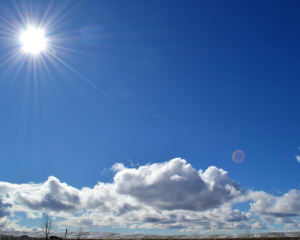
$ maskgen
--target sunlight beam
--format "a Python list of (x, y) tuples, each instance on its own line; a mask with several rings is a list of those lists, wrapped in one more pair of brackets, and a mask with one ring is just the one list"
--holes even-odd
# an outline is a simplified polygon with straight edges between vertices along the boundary
[(46, 52), (59, 62), (62, 64), (74, 73), (86, 82), (93, 87), (107, 98), (120, 107), (125, 111), (121, 105), (111, 97), (107, 94), (100, 88), (92, 82), (77, 71), (69, 65), (64, 61), (51, 52), (52, 51), (46, 50)]

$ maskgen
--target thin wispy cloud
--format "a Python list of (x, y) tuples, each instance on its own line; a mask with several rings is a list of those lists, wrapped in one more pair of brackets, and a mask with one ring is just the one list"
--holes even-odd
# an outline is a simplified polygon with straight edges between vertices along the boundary
[(131, 159), (127, 159), (128, 163), (129, 161), (132, 168), (133, 167), (135, 166)]
[(106, 172), (106, 168), (104, 168), (102, 172), (99, 174), (102, 175)]

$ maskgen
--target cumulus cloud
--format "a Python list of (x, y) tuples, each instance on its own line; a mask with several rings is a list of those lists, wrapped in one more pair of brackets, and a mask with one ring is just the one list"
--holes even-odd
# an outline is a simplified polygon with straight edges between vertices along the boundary
[(250, 203), (251, 211), (252, 211), (259, 215), (265, 215), (271, 217), (277, 217), (281, 218), (288, 217), (295, 217), (300, 215), (300, 191), (293, 189), (295, 190), (291, 190), (287, 193), (280, 197), (275, 197), (266, 193), (262, 192), (252, 193), (253, 197), (256, 201), (254, 203)]
[(115, 190), (120, 194), (133, 196), (137, 201), (163, 210), (182, 209), (198, 211), (202, 211), (213, 208), (218, 207), (240, 195), (244, 194), (244, 192), (238, 183), (230, 180), (226, 171), (213, 167), (209, 167), (205, 172), (197, 171), (183, 159), (176, 158), (168, 162), (159, 164), (157, 163), (136, 168), (128, 169), (125, 168), (117, 173), (114, 178), (114, 183)]
[(300, 156), (297, 155), (295, 156), (298, 162), (300, 163)]
[(0, 196), (0, 217), (7, 217), (12, 215), (12, 212), (13, 214), (11, 207), (12, 209), (12, 204), (7, 201), (4, 200), (6, 199), (2, 196)]
[(123, 163), (115, 163), (111, 168), (112, 171), (116, 172), (121, 171), (125, 169), (125, 167)]
[(186, 180), (186, 178), (181, 176), (175, 175), (171, 177), (170, 178), (171, 181), (175, 181)]
[(292, 230), (299, 229), (300, 225), (295, 223), (291, 223), (284, 225), (284, 229), (287, 230)]
[[(118, 227), (127, 227), (133, 229), (149, 228), (178, 229), (188, 232), (199, 231), (208, 231), (212, 229), (264, 229), (268, 227), (256, 219), (252, 219), (252, 213), (260, 217), (266, 223), (287, 224), (294, 224), (293, 217), (300, 215), (300, 196), (299, 191), (293, 190), (278, 198), (261, 191), (247, 191), (242, 188), (239, 183), (229, 178), (228, 171), (212, 166), (204, 171), (195, 169), (183, 159), (176, 158), (167, 162), (149, 164), (135, 168), (127, 168), (121, 163), (114, 164), (111, 169), (115, 174), (113, 183), (105, 183), (99, 182), (92, 188), (85, 187), (80, 190), (59, 181), (56, 177), (51, 176), (43, 183), (13, 184), (0, 181), (0, 195), (3, 195), (0, 205), (5, 204), (10, 211), (25, 212), (29, 219), (41, 218), (43, 212), (48, 211), (53, 216), (65, 218), (58, 224), (66, 226), (83, 226), (87, 228)], [(231, 209), (234, 203), (250, 201), (250, 212), (243, 212), (237, 209)]]
[(252, 229), (267, 229), (267, 226), (264, 224), (260, 222), (255, 222), (257, 223), (252, 224)]
[(52, 176), (42, 185), (34, 185), (25, 189), (22, 188), (17, 191), (13, 192), (14, 200), (21, 205), (33, 210), (37, 210), (41, 211), (46, 209), (51, 211), (58, 212), (64, 211), (71, 212), (75, 213), (78, 205), (80, 201), (79, 196), (79, 191), (76, 189), (67, 185), (66, 183), (62, 183), (56, 178)]
[(297, 221), (294, 219), (289, 217), (286, 217), (282, 218), (276, 218), (274, 222), (276, 224), (283, 224), (290, 223), (294, 223)]

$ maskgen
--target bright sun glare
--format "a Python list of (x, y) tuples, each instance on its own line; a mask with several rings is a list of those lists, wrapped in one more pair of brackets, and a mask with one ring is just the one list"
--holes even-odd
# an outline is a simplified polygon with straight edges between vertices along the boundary
[[(56, 88), (55, 82), (48, 65), (51, 64), (54, 68), (65, 67), (71, 71), (106, 97), (119, 106), (119, 103), (117, 102), (96, 85), (74, 68), (57, 55), (57, 51), (68, 52), (72, 52), (85, 55), (85, 53), (70, 48), (66, 45), (73, 36), (74, 31), (68, 32), (60, 32), (60, 28), (66, 24), (63, 19), (75, 9), (76, 5), (70, 10), (63, 14), (62, 13), (69, 4), (65, 4), (61, 6), (59, 12), (51, 15), (50, 11), (57, 11), (52, 8), (52, 0), (48, 5), (42, 18), (36, 18), (36, 14), (31, 13), (31, 3), (28, 10), (26, 4), (21, 8), (13, 1), (14, 5), (19, 16), (19, 20), (14, 20), (17, 16), (12, 16), (13, 21), (0, 15), (0, 42), (3, 39), (8, 39), (6, 45), (10, 47), (14, 47), (16, 48), (7, 54), (7, 58), (2, 61), (2, 56), (0, 53), (0, 68), (12, 62), (20, 62), (16, 75), (17, 76), (26, 63), (27, 78), (30, 79), (33, 72), (33, 81), (35, 82), (36, 100), (37, 101), (37, 78), (46, 71)], [(89, 36), (89, 33), (85, 32), (84, 35)]]
[(22, 48), (24, 52), (33, 54), (37, 54), (41, 52), (45, 49), (46, 45), (46, 40), (44, 30), (31, 27), (21, 33), (21, 38)]

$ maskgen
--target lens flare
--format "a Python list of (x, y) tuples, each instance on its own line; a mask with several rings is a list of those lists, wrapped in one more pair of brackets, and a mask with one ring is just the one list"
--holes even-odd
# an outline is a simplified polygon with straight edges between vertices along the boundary
[(233, 153), (232, 157), (233, 161), (237, 163), (240, 163), (244, 160), (245, 156), (244, 152), (241, 150), (237, 150)]

